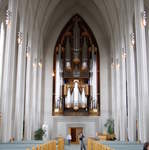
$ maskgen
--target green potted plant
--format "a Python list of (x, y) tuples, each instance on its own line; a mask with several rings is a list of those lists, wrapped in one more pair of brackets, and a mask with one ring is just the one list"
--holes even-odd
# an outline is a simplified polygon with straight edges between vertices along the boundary
[(108, 119), (106, 123), (104, 125), (107, 129), (108, 134), (111, 134), (109, 135), (114, 134), (114, 120), (112, 119)]
[(34, 136), (35, 140), (42, 140), (42, 138), (45, 132), (44, 132), (42, 128), (39, 128), (39, 129), (35, 131)]

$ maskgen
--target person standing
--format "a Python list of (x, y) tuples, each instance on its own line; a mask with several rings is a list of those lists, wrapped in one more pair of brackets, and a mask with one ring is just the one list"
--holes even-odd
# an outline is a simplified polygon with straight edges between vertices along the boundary
[(146, 142), (144, 145), (143, 150), (149, 150), (149, 142)]
[(71, 141), (72, 138), (70, 134), (68, 134), (67, 137), (68, 145), (70, 145)]
[(80, 141), (81, 150), (86, 150), (85, 144), (84, 141), (85, 136), (83, 134), (82, 132), (80, 135), (80, 139), (79, 137)]

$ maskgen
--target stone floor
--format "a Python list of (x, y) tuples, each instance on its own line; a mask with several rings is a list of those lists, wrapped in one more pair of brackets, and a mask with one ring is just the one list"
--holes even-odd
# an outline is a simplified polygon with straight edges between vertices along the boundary
[(65, 150), (80, 150), (80, 145), (65, 145)]
[[(37, 145), (37, 143), (33, 143), (35, 144), (31, 143), (33, 144), (27, 143), (23, 143), (25, 144), (20, 143), (22, 144), (18, 143), (14, 143), (12, 144), (8, 143), (6, 144), (0, 144), (0, 150), (26, 150), (28, 148), (31, 150), (33, 146)], [(80, 150), (80, 145), (65, 145), (65, 150)]]
[[(143, 148), (143, 143), (141, 144), (140, 142), (140, 144), (136, 142), (128, 142), (112, 141), (103, 141), (101, 142), (100, 140), (100, 144), (101, 143), (108, 146), (113, 149), (116, 150), (142, 150)], [(28, 148), (31, 150), (33, 146), (36, 146), (37, 144), (41, 144), (44, 142), (42, 141), (24, 141), (22, 142), (14, 142), (13, 144), (9, 143), (0, 143), (0, 150), (26, 150)], [(65, 150), (80, 150), (80, 145), (76, 145), (70, 144), (72, 145), (65, 145)]]

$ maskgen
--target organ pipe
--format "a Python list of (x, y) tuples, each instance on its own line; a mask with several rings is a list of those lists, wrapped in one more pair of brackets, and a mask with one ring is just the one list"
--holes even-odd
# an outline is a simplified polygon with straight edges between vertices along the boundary
[(61, 81), (60, 83), (61, 79), (61, 60), (60, 62), (61, 58), (61, 46), (59, 46), (57, 55), (56, 56), (56, 82), (55, 80), (56, 84), (56, 88), (55, 99), (55, 108), (58, 108), (56, 109), (60, 108), (61, 103), (60, 105), (61, 90)]
[(66, 38), (66, 42), (65, 55), (65, 66), (67, 70), (71, 70), (71, 50), (70, 41), (69, 37)]
[(73, 62), (76, 64), (80, 63), (80, 30), (77, 19), (75, 22), (75, 24), (73, 30)]
[(71, 106), (71, 100), (72, 96), (71, 98), (71, 92), (70, 88), (68, 88), (67, 93), (67, 95), (65, 99), (65, 104), (66, 108), (70, 108)]
[(87, 52), (88, 49), (87, 44), (86, 37), (84, 37), (82, 51), (82, 70), (86, 70), (87, 68), (88, 61)]
[(82, 101), (82, 104), (81, 102), (82, 108), (85, 108), (87, 105), (87, 98), (85, 94), (85, 89), (83, 87), (82, 92), (82, 99), (81, 97)]
[(90, 94), (92, 98), (91, 105), (91, 109), (96, 109), (97, 107), (97, 65), (96, 60), (97, 62), (97, 56), (95, 52), (95, 48), (93, 44), (92, 47), (92, 58), (90, 63), (91, 65), (90, 66), (91, 70), (90, 85), (91, 85)]
[(79, 92), (78, 81), (74, 81), (74, 87), (73, 94), (73, 98), (74, 104), (73, 102), (74, 108), (74, 110), (78, 110), (79, 108)]

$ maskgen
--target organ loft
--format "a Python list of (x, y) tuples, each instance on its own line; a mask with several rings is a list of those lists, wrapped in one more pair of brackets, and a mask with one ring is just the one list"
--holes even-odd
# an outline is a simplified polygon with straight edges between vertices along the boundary
[(79, 115), (77, 116), (84, 115), (84, 116), (91, 115), (99, 115), (100, 111), (100, 107), (99, 74), (99, 56), (98, 47), (95, 39), (93, 34), (88, 26), (85, 22), (79, 15), (74, 15), (70, 20), (63, 29), (59, 36), (55, 47), (54, 60), (54, 67), (53, 73), (54, 71), (53, 82), (54, 82), (53, 87), (53, 115)]

